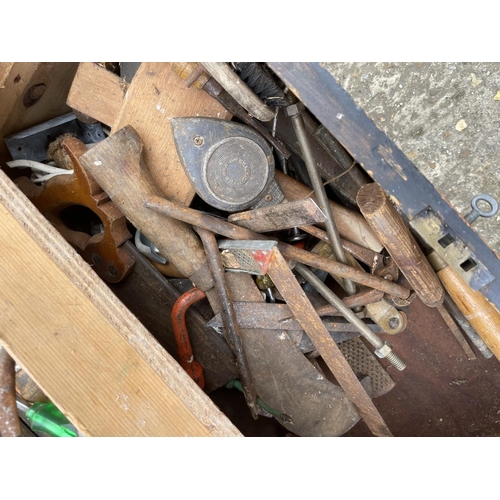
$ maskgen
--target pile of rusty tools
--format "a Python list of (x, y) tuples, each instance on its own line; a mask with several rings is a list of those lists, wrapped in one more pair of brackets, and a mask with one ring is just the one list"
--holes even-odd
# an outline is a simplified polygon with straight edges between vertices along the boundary
[[(342, 436), (362, 419), (374, 436), (393, 436), (373, 399), (385, 396), (397, 384), (390, 374), (403, 371), (413, 360), (400, 357), (387, 337), (403, 334), (415, 299), (439, 311), (469, 359), (476, 359), (469, 342), (485, 357), (500, 356), (500, 317), (495, 307), (465, 281), (395, 204), (383, 189), (305, 105), (271, 66), (264, 63), (142, 63), (130, 83), (109, 72), (106, 85), (121, 85), (115, 101), (103, 110), (98, 81), (84, 86), (82, 82), (96, 67), (82, 62), (67, 100), (74, 112), (5, 139), (13, 158), (10, 168), (31, 167), (32, 177), (17, 176), (17, 185), (142, 322), (204, 392), (210, 394), (222, 387), (240, 387), (252, 419), (271, 418), (296, 436)], [(0, 347), (0, 432), (4, 435), (20, 434), (11, 418), (15, 408), (15, 373), (12, 359)], [(27, 137), (48, 136), (54, 136), (49, 145), (33, 139), (29, 158), (19, 156)], [(480, 316), (469, 312), (480, 308)]]

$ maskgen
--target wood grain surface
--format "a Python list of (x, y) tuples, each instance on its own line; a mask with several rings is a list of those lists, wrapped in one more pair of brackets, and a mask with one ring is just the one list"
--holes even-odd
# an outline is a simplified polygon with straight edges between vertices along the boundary
[(357, 200), (361, 212), (372, 228), (421, 300), (431, 308), (439, 305), (444, 301), (444, 291), (436, 274), (425, 256), (382, 188), (376, 182), (366, 185), (359, 190)]
[(187, 88), (182, 80), (173, 70), (170, 63), (142, 63), (127, 90), (120, 112), (113, 123), (112, 133), (130, 124), (136, 129), (144, 144), (144, 160), (155, 182), (164, 195), (189, 206), (195, 192), (184, 171), (175, 146), (170, 122), (173, 117), (202, 116), (224, 119), (230, 116), (226, 110), (208, 94), (193, 87)]
[(99, 65), (95, 63), (88, 63), (84, 62), (80, 63), (67, 98), (67, 103), (71, 108), (111, 127), (119, 114), (126, 93), (128, 88), (128, 83), (118, 76)]
[(487, 300), (479, 291), (475, 291), (470, 288), (454, 270), (451, 266), (448, 266), (438, 272), (437, 275), (456, 304), (462, 313), (476, 331), (494, 354), (500, 361), (500, 315), (496, 307)]
[(176, 436), (241, 435), (234, 427), (130, 312), (121, 303), (83, 260), (4, 174), (0, 172), (0, 251), (2, 270), (0, 274), (0, 342), (52, 400), (86, 436)]

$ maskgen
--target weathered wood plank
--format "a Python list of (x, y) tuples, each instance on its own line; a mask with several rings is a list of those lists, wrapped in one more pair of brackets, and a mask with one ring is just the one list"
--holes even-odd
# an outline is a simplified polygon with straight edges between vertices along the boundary
[(67, 104), (72, 108), (77, 111), (93, 118), (111, 127), (120, 111), (123, 100), (128, 88), (128, 83), (110, 71), (95, 63), (80, 63), (68, 95)]
[(182, 80), (173, 70), (170, 63), (142, 63), (128, 88), (121, 110), (113, 124), (113, 132), (131, 124), (138, 133), (144, 144), (144, 160), (156, 184), (167, 197), (187, 205), (192, 201), (195, 192), (185, 172), (176, 150), (170, 120), (175, 117), (192, 116), (214, 117), (224, 119), (230, 116), (223, 106), (206, 93), (193, 87), (187, 88)]
[(84, 261), (4, 174), (0, 172), (0, 257), (2, 269), (0, 276), (0, 342), (52, 400), (86, 436), (174, 436), (194, 435), (238, 436), (239, 432), (130, 312), (120, 302)]
[(11, 134), (25, 129), (70, 111), (66, 103), (66, 98), (79, 63), (15, 63), (9, 68), (8, 64), (0, 69), (0, 80), (4, 80), (0, 88), (0, 164), (9, 159), (10, 155), (2, 139)]

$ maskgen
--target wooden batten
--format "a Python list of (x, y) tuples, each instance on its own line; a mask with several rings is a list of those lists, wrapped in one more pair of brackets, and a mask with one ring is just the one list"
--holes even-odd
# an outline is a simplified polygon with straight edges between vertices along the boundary
[(83, 434), (89, 436), (240, 436), (239, 432), (132, 314), (112, 293), (89, 266), (36, 209), (4, 173), (0, 171), (0, 255), (2, 271), (0, 275), (0, 342)]

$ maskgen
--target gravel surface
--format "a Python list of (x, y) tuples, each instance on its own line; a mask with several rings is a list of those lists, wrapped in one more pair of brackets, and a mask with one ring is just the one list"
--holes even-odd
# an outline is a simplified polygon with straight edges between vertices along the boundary
[[(470, 201), (475, 194), (488, 193), (500, 201), (500, 63), (382, 63), (326, 63), (326, 67), (368, 115), (396, 144), (454, 207), (462, 216), (470, 212)], [(479, 218), (474, 227), (493, 250), (500, 254), (500, 214), (488, 219)]]

